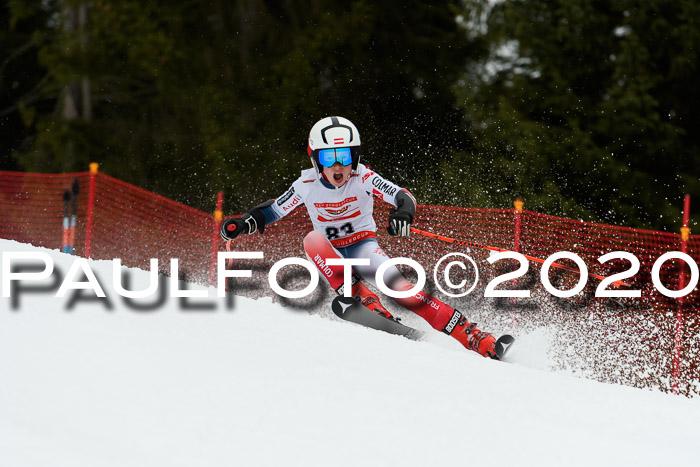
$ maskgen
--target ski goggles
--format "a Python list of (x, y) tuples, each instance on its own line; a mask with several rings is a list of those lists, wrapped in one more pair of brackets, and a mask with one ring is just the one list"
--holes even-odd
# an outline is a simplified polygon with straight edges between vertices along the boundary
[(324, 167), (328, 168), (332, 167), (335, 163), (339, 163), (344, 166), (352, 164), (352, 152), (350, 148), (332, 148), (330, 149), (323, 149), (318, 151), (318, 162)]

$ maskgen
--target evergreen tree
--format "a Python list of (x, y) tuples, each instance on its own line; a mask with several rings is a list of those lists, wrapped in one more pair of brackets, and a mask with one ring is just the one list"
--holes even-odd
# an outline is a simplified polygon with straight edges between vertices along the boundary
[[(306, 153), (306, 138), (312, 123), (324, 116), (338, 114), (352, 119), (360, 129), (366, 150), (364, 159), (406, 185), (452, 147), (466, 147), (462, 121), (448, 86), (457, 77), (464, 51), (450, 2), (380, 2), (358, 1), (342, 4), (325, 0), (280, 3), (252, 0), (236, 2), (194, 0), (145, 2), (96, 0), (88, 2), (86, 21), (73, 28), (70, 14), (86, 5), (76, 0), (49, 3), (38, 0), (29, 3), (46, 12), (45, 24), (34, 26), (52, 38), (39, 47), (38, 63), (51, 73), (44, 89), (57, 106), (55, 111), (37, 113), (35, 128), (36, 141), (28, 148), (18, 148), (14, 155), (26, 169), (40, 171), (85, 170), (89, 161), (98, 161), (106, 173), (210, 211), (214, 192), (223, 188), (227, 194), (227, 211), (240, 210), (282, 192), (303, 168), (310, 167)], [(78, 102), (88, 89), (89, 100)]]
[(18, 170), (19, 166), (13, 155), (13, 150), (27, 150), (32, 147), (35, 137), (35, 126), (38, 117), (52, 112), (55, 105), (55, 97), (50, 85), (50, 73), (38, 62), (38, 50), (51, 39), (51, 35), (43, 28), (50, 20), (55, 7), (53, 1), (35, 2), (28, 2), (16, 0), (1, 0), (0, 5), (0, 170)]
[(463, 23), (467, 34), (487, 45), (487, 52), (478, 66), (464, 74), (455, 89), (461, 106), (472, 122), (475, 150), (459, 153), (444, 167), (446, 178), (464, 182), (455, 197), (474, 205), (508, 206), (516, 196), (524, 197), (530, 209), (567, 216), (677, 231), (684, 192), (700, 196), (700, 147), (696, 128), (699, 118), (697, 86), (692, 85), (697, 70), (700, 35), (695, 26), (700, 7), (695, 1), (619, 1), (569, 0), (565, 1), (513, 0), (494, 4), (484, 1), (467, 2)]

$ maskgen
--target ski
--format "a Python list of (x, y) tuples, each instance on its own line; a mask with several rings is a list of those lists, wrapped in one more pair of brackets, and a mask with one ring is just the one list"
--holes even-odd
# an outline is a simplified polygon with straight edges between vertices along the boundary
[(418, 340), (423, 336), (422, 332), (410, 327), (404, 325), (392, 319), (384, 317), (365, 307), (352, 297), (347, 297), (337, 296), (333, 301), (331, 305), (332, 311), (340, 318), (354, 323), (385, 332), (402, 336), (412, 340)]
[[(359, 302), (351, 297), (346, 297), (338, 296), (333, 299), (331, 306), (333, 312), (340, 318), (363, 326), (393, 334), (402, 336), (412, 340), (419, 340), (423, 336), (423, 332), (404, 325), (392, 319), (384, 317), (365, 307)], [(506, 356), (515, 340), (512, 336), (506, 334), (497, 339), (494, 350), (495, 354), (494, 359), (501, 360)]]
[(511, 345), (514, 343), (515, 339), (510, 335), (505, 334), (507, 335), (503, 335), (497, 339), (494, 350), (496, 355), (495, 355), (494, 359), (501, 360), (505, 357), (510, 349)]

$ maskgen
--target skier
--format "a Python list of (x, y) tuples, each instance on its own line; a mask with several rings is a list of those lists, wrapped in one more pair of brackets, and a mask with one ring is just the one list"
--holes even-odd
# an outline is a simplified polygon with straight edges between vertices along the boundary
[[(387, 227), (388, 233), (393, 236), (408, 236), (415, 215), (416, 201), (409, 191), (394, 184), (360, 163), (361, 151), (360, 135), (354, 124), (342, 117), (326, 117), (317, 122), (310, 130), (307, 149), (313, 168), (302, 171), (300, 176), (283, 195), (254, 207), (239, 218), (229, 218), (221, 224), (221, 237), (229, 241), (241, 234), (263, 233), (265, 226), (282, 218), (300, 205), (305, 205), (314, 227), (304, 238), (304, 249), (311, 262), (315, 264), (329, 284), (339, 295), (343, 295), (343, 266), (328, 266), (327, 258), (369, 258), (369, 266), (353, 266), (352, 295), (366, 307), (387, 318), (394, 319), (378, 298), (362, 281), (365, 280), (376, 287), (375, 273), (380, 265), (389, 259), (376, 240), (376, 225), (373, 218), (373, 198), (377, 197), (394, 206), (390, 211)], [(497, 358), (495, 350), (496, 340), (491, 334), (481, 331), (460, 312), (424, 291), (408, 298), (395, 298), (396, 302), (425, 319), (432, 327), (453, 337), (465, 347), (486, 357)], [(413, 287), (394, 265), (385, 272), (384, 280), (387, 286), (396, 291), (408, 290)]]

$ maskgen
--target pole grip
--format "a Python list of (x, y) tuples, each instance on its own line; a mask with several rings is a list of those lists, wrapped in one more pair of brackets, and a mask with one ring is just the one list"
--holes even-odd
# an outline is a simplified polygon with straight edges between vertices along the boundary
[(70, 190), (65, 190), (62, 197), (64, 204), (63, 228), (62, 235), (62, 241), (61, 252), (66, 253), (68, 252), (69, 230), (70, 225), (69, 210), (69, 206), (70, 202), (71, 194)]
[(73, 254), (74, 250), (75, 239), (75, 235), (77, 220), (77, 212), (79, 189), (79, 181), (77, 177), (75, 177), (72, 186), (71, 190), (72, 200), (72, 208), (71, 212), (69, 232), (68, 249), (68, 253)]

